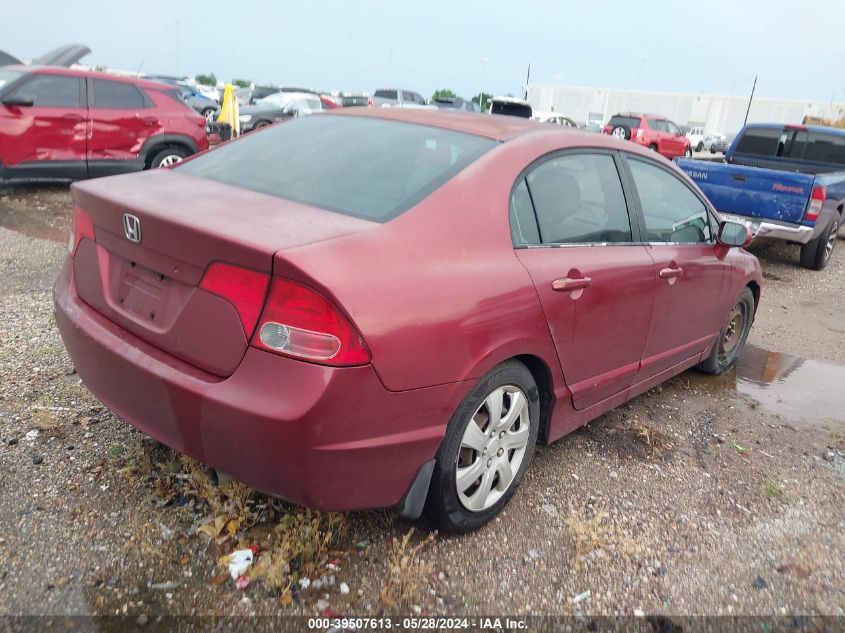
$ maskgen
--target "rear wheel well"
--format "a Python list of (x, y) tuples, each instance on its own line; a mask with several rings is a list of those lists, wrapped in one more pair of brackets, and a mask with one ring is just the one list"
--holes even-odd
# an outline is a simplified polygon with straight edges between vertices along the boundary
[(186, 152), (186, 155), (190, 156), (193, 152), (192, 148), (187, 144), (176, 141), (168, 141), (150, 146), (146, 151), (144, 159), (144, 169), (150, 169), (154, 157), (163, 150), (170, 148), (177, 148)]
[(551, 374), (545, 362), (537, 356), (529, 355), (519, 355), (514, 358), (525, 365), (531, 373), (538, 388), (540, 405), (540, 424), (537, 437), (538, 441), (546, 443), (548, 439), (548, 432), (553, 400), (553, 387)]

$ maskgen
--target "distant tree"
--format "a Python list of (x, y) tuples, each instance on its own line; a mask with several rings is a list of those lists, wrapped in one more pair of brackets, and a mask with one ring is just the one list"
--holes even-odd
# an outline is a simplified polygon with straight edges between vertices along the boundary
[(485, 112), (489, 109), (491, 100), (493, 95), (489, 93), (482, 92), (472, 98), (472, 101), (477, 104), (478, 104), (481, 111)]
[(441, 99), (456, 98), (457, 94), (449, 89), (441, 89), (436, 91), (435, 91), (431, 98), (432, 102), (437, 99)]
[(249, 88), (252, 84), (251, 80), (241, 79), (233, 79), (231, 83), (236, 87), (245, 88)]
[(201, 85), (216, 86), (217, 82), (217, 79), (213, 72), (208, 74), (198, 74), (194, 77), (196, 82)]

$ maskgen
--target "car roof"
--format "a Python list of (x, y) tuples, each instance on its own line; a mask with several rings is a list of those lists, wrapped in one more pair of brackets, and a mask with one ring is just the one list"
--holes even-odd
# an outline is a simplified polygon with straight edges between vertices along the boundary
[(597, 135), (569, 128), (557, 128), (541, 122), (520, 117), (503, 115), (493, 115), (481, 113), (452, 110), (387, 108), (357, 109), (347, 110), (340, 109), (318, 115), (321, 116), (361, 116), (399, 121), (451, 130), (484, 137), (498, 141), (504, 141), (530, 133), (559, 133), (583, 135), (584, 140), (594, 140)]
[(845, 129), (825, 126), (796, 124), (772, 123), (749, 123), (744, 127), (748, 128), (769, 129), (781, 129), (785, 128), (795, 130), (831, 134), (845, 136)]
[(124, 75), (120, 75), (88, 70), (55, 66), (31, 65), (11, 65), (2, 67), (5, 69), (23, 73), (30, 73), (35, 72), (62, 75), (98, 78), (110, 80), (127, 82), (140, 87), (160, 90), (164, 87), (171, 85), (161, 81), (148, 80)]

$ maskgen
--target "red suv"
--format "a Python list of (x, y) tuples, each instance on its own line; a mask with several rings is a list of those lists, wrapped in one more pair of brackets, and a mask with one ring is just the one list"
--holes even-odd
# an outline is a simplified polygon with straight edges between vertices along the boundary
[(0, 182), (11, 180), (75, 180), (169, 165), (208, 147), (205, 120), (182, 101), (177, 88), (158, 83), (66, 68), (11, 65), (0, 67)]
[(602, 132), (621, 139), (631, 140), (658, 153), (669, 159), (680, 156), (692, 157), (692, 151), (690, 142), (677, 125), (664, 117), (657, 115), (644, 115), (627, 113), (613, 115)]

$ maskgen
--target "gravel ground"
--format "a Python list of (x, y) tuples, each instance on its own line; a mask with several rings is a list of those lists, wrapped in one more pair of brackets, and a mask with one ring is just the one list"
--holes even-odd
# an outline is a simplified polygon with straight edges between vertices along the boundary
[[(845, 318), (840, 302), (845, 286), (845, 243), (823, 273), (797, 268), (797, 249), (783, 246), (755, 248), (765, 270), (763, 301), (750, 340), (754, 346), (737, 371), (717, 380), (689, 371), (537, 453), (520, 490), (499, 518), (472, 535), (438, 538), (383, 511), (331, 516), (307, 513), (230, 484), (212, 489), (194, 466), (146, 439), (97, 403), (74, 372), (54, 325), (49, 287), (64, 256), (69, 199), (65, 188), (39, 188), (0, 195), (0, 402), (0, 614), (131, 614), (142, 622), (161, 614), (546, 614), (659, 614), (669, 616), (704, 614), (844, 615), (845, 601), (845, 413), (823, 389), (826, 377), (843, 377)], [(285, 552), (266, 576), (240, 591), (219, 565), (217, 557), (254, 543), (267, 553)], [(748, 396), (747, 385), (770, 389), (778, 401), (789, 401), (798, 375), (809, 376), (801, 388), (819, 406), (786, 416)], [(202, 527), (220, 516), (220, 528)]]

